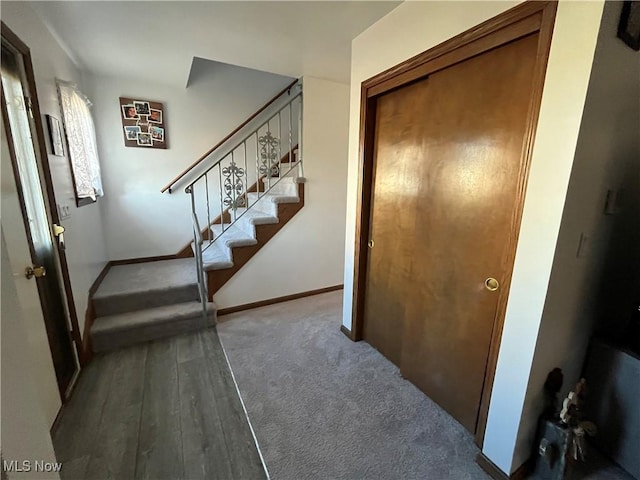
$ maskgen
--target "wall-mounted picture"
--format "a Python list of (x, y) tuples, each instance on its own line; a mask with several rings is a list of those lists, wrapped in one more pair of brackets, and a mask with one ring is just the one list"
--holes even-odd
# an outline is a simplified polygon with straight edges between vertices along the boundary
[(166, 121), (166, 117), (163, 103), (142, 98), (131, 98), (121, 97), (119, 101), (121, 112), (121, 117), (125, 146), (128, 147), (154, 149), (158, 148), (163, 149), (168, 149)]
[(150, 111), (150, 107), (149, 102), (138, 101), (134, 101), (134, 103), (135, 109), (138, 115), (149, 115)]
[(49, 115), (46, 115), (47, 123), (49, 131), (49, 135), (51, 146), (51, 151), (53, 155), (58, 156), (64, 156), (63, 142), (61, 130), (60, 123), (58, 119)]
[(128, 105), (122, 105), (122, 110), (123, 118), (126, 119), (138, 119), (138, 115), (135, 107), (132, 103)]
[(153, 140), (154, 144), (156, 142), (164, 142), (164, 129), (160, 127), (154, 126), (150, 126), (149, 131)]
[(149, 122), (158, 123), (162, 123), (162, 111), (160, 110), (155, 109), (151, 109), (149, 114), (148, 119)]
[(138, 133), (137, 136), (137, 144), (141, 146), (152, 146), (153, 144), (152, 138), (150, 133)]
[(141, 128), (138, 126), (126, 126), (124, 127), (125, 135), (127, 140), (137, 141), (137, 137), (138, 133), (141, 133)]

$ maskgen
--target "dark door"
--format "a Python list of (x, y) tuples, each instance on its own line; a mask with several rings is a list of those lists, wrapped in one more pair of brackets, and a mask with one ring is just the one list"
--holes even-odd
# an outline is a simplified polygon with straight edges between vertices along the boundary
[(425, 116), (424, 105), (429, 104), (428, 80), (424, 80), (378, 99), (375, 132), (374, 153), (375, 161), (369, 242), (368, 267), (363, 338), (396, 365), (400, 365), (405, 310), (412, 300), (413, 266), (416, 261), (412, 237), (415, 233), (416, 210), (423, 165), (413, 148), (413, 142), (421, 135), (422, 123), (414, 119)]
[(70, 385), (78, 369), (78, 363), (75, 355), (60, 281), (56, 255), (51, 228), (52, 223), (44, 198), (37, 158), (37, 144), (38, 140), (32, 111), (28, 85), (25, 78), (25, 67), (21, 54), (2, 40), (2, 66), (1, 77), (2, 113), (7, 145), (10, 153), (15, 181), (22, 212), (32, 263), (24, 268), (31, 267), (34, 271), (28, 275), (36, 282), (58, 385), (63, 402)]
[(475, 432), (497, 305), (499, 284), (510, 275), (512, 265), (506, 264), (514, 216), (520, 207), (516, 203), (520, 177), (538, 40), (538, 34), (532, 34), (433, 73), (429, 77), (381, 96), (376, 104), (375, 161), (371, 224), (372, 247), (369, 252), (364, 337), (401, 368), (402, 374), (451, 414), (470, 431)]

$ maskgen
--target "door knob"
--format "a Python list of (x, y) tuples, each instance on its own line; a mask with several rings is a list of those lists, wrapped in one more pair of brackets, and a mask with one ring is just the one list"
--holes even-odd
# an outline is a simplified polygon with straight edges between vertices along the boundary
[(499, 282), (494, 278), (490, 277), (485, 280), (485, 287), (490, 291), (496, 291), (499, 287)]
[(374, 240), (372, 238), (370, 241), (369, 239), (368, 246), (369, 248), (373, 248), (375, 244)]
[(25, 278), (30, 279), (34, 277), (38, 278), (46, 276), (46, 270), (44, 266), (36, 266), (32, 267), (27, 267), (25, 270)]

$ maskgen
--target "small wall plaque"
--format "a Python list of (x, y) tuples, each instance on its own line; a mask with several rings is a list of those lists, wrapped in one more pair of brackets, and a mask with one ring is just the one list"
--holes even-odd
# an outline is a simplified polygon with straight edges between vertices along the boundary
[(166, 126), (165, 121), (164, 108), (162, 103), (139, 99), (120, 97), (119, 102), (125, 146), (129, 147), (150, 148), (157, 148), (164, 149), (168, 148)]
[(60, 123), (58, 119), (50, 115), (46, 115), (47, 124), (49, 132), (49, 136), (51, 147), (51, 153), (56, 156), (64, 156), (63, 142), (61, 130)]

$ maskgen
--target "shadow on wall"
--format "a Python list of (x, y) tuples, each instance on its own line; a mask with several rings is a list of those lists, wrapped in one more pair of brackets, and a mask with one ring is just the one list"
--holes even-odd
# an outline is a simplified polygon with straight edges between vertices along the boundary
[[(626, 341), (634, 308), (640, 301), (640, 231), (638, 224), (640, 213), (640, 134), (638, 134), (638, 149), (629, 155), (624, 175), (625, 181), (620, 187), (620, 213), (615, 216), (611, 241), (605, 254), (607, 259), (599, 285), (601, 299), (595, 335), (608, 337), (616, 341)], [(627, 115), (617, 121), (616, 128), (630, 128), (629, 122), (625, 120), (634, 116)], [(633, 126), (636, 132), (640, 132), (640, 113), (636, 107), (637, 125)]]

